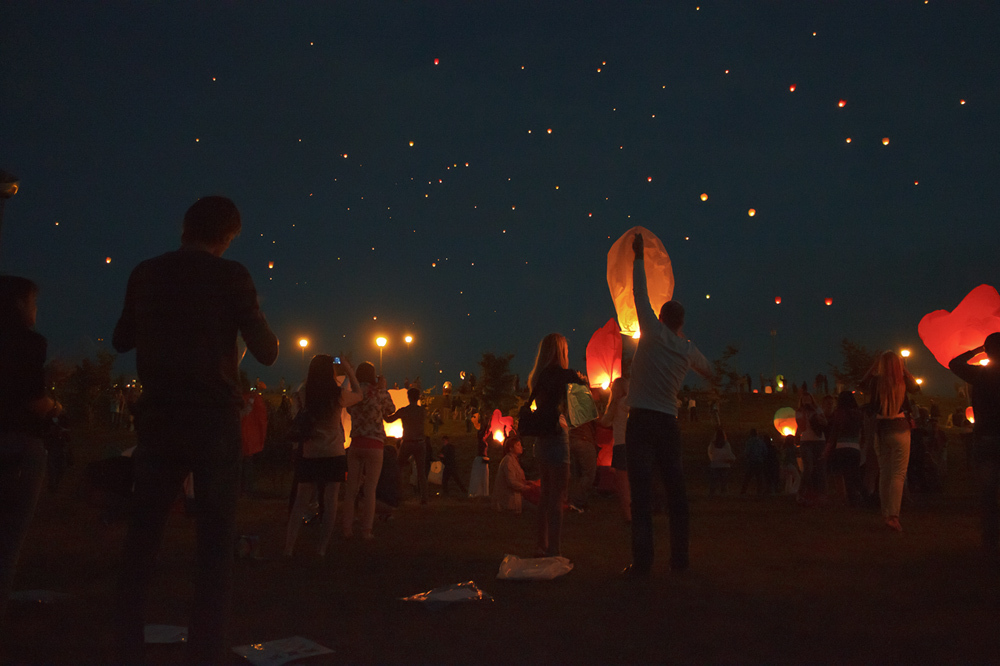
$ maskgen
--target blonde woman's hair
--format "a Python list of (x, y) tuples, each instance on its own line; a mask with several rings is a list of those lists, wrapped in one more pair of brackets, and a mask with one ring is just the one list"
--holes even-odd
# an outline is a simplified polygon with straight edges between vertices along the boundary
[(550, 333), (543, 338), (539, 345), (534, 365), (528, 379), (528, 385), (529, 391), (534, 391), (538, 375), (546, 368), (554, 365), (564, 368), (568, 368), (568, 344), (566, 339), (563, 335), (556, 333)]
[(906, 371), (901, 358), (891, 351), (886, 351), (877, 357), (872, 373), (876, 382), (876, 389), (879, 400), (879, 415), (887, 417), (892, 417), (899, 413), (906, 393)]

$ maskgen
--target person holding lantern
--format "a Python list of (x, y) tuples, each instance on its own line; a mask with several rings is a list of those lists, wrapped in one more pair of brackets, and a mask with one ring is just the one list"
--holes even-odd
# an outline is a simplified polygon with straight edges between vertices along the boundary
[(894, 351), (886, 351), (879, 355), (860, 383), (868, 388), (871, 397), (867, 408), (875, 417), (875, 446), (879, 469), (878, 489), (882, 515), (886, 526), (895, 531), (902, 532), (899, 516), (910, 450), (910, 403), (906, 393), (919, 393), (919, 386), (906, 368), (901, 358)]
[(317, 553), (324, 557), (335, 526), (340, 487), (345, 480), (348, 466), (345, 450), (345, 435), (342, 420), (342, 409), (350, 407), (362, 399), (359, 383), (347, 358), (340, 364), (349, 379), (348, 391), (337, 384), (334, 360), (329, 354), (315, 355), (310, 364), (303, 392), (306, 413), (311, 426), (309, 434), (303, 442), (300, 455), (296, 461), (296, 479), (295, 498), (286, 529), (285, 557), (291, 556), (307, 509), (314, 496), (324, 495), (324, 501), (321, 538)]
[(417, 484), (421, 504), (426, 504), (428, 500), (428, 488), (427, 473), (429, 465), (427, 461), (429, 450), (424, 434), (426, 411), (424, 407), (419, 404), (421, 393), (420, 388), (412, 387), (407, 390), (409, 404), (397, 410), (385, 418), (386, 422), (402, 421), (403, 429), (403, 435), (398, 456), (398, 464), (402, 467), (408, 467), (411, 456), (414, 460), (416, 465)]
[(396, 410), (386, 387), (385, 377), (376, 377), (374, 365), (369, 362), (362, 362), (356, 370), (363, 400), (347, 408), (352, 420), (351, 445), (348, 451), (348, 470), (343, 517), (343, 534), (345, 538), (352, 538), (356, 500), (364, 477), (364, 494), (361, 518), (362, 538), (371, 541), (375, 514), (377, 485), (381, 473), (385, 442), (385, 432), (383, 420)]
[(0, 631), (4, 625), (6, 604), (11, 591), (19, 555), (42, 488), (46, 467), (46, 451), (43, 438), (46, 423), (60, 414), (62, 408), (47, 395), (44, 369), (47, 346), (46, 339), (34, 330), (37, 312), (36, 302), (38, 287), (33, 281), (21, 277), (5, 275), (0, 277)]
[[(971, 398), (975, 421), (973, 425), (974, 455), (980, 482), (980, 500), (982, 544), (985, 555), (993, 565), (1000, 565), (1000, 508), (998, 504), (997, 494), (1000, 489), (1000, 332), (995, 332), (987, 336), (983, 345), (963, 353), (950, 361), (948, 369), (972, 386)], [(971, 365), (967, 362), (984, 351), (989, 359), (987, 365)]]
[(565, 337), (557, 333), (550, 333), (540, 341), (534, 365), (528, 379), (528, 386), (536, 404), (541, 423), (538, 434), (532, 437), (540, 472), (540, 503), (538, 511), (538, 538), (537, 557), (559, 556), (563, 509), (567, 499), (570, 470), (570, 452), (568, 440), (567, 387), (572, 383), (587, 385), (583, 377), (576, 371), (568, 368), (568, 345)]
[(612, 428), (613, 436), (612, 459), (611, 467), (614, 471), (615, 489), (621, 512), (626, 524), (631, 524), (631, 508), (630, 489), (628, 480), (625, 435), (629, 409), (628, 400), (629, 380), (623, 376), (615, 379), (611, 386), (611, 396), (604, 414), (600, 420), (600, 425)]
[(241, 216), (235, 204), (226, 197), (210, 196), (197, 200), (184, 214), (181, 249), (141, 262), (129, 276), (123, 308), (113, 334), (113, 346), (120, 354), (136, 349), (136, 364), (143, 391), (136, 406), (137, 446), (133, 455), (135, 489), (119, 584), (120, 660), (126, 664), (144, 661), (144, 608), (156, 557), (171, 506), (187, 475), (192, 472), (197, 510), (197, 578), (188, 645), (192, 662), (226, 662), (229, 649), (225, 632), (234, 577), (234, 549), (241, 449), (239, 361), (236, 336), (241, 336), (251, 354), (265, 366), (277, 360), (278, 342), (260, 310), (256, 290), (248, 270), (237, 262), (221, 258), (241, 230)]
[(626, 429), (627, 466), (631, 490), (632, 532), (632, 563), (622, 573), (627, 577), (645, 577), (650, 574), (654, 555), (654, 545), (652, 524), (653, 466), (658, 467), (667, 491), (671, 547), (670, 564), (672, 570), (686, 570), (689, 565), (689, 507), (683, 472), (681, 436), (677, 420), (677, 395), (684, 378), (691, 368), (709, 380), (713, 375), (709, 362), (693, 343), (683, 336), (684, 307), (676, 301), (669, 301), (663, 305), (658, 317), (650, 305), (645, 274), (643, 236), (637, 233), (633, 241), (633, 294), (641, 333), (632, 364), (629, 394), (630, 409)]

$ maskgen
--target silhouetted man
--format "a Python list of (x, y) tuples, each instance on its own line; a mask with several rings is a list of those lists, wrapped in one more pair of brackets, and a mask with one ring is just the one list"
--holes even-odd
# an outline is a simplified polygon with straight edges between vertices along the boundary
[(406, 390), (409, 404), (397, 410), (385, 419), (386, 423), (402, 419), (403, 435), (398, 457), (398, 463), (400, 467), (407, 466), (411, 457), (415, 460), (418, 489), (421, 503), (426, 503), (428, 499), (427, 460), (427, 444), (424, 433), (426, 414), (425, 408), (419, 404), (421, 393), (420, 389), (413, 387)]
[[(995, 565), (1000, 564), (1000, 510), (997, 495), (1000, 484), (1000, 332), (994, 332), (986, 338), (984, 345), (963, 353), (950, 361), (948, 369), (972, 386), (971, 399), (975, 420), (973, 426), (975, 467), (980, 480), (981, 506), (982, 546), (989, 561)], [(969, 365), (968, 361), (984, 350), (989, 359), (988, 365)]]
[(221, 663), (229, 658), (225, 635), (232, 589), (236, 507), (241, 453), (240, 409), (242, 402), (238, 378), (237, 334), (241, 335), (253, 357), (268, 366), (277, 358), (278, 342), (261, 313), (253, 281), (244, 265), (220, 258), (241, 229), (240, 213), (230, 199), (215, 196), (199, 199), (185, 212), (181, 248), (138, 264), (129, 278), (123, 310), (114, 332), (113, 346), (123, 353), (135, 348), (138, 375), (143, 391), (136, 407), (137, 447), (133, 455), (135, 478), (134, 506), (125, 543), (119, 597), (121, 659), (128, 664), (143, 661), (145, 606), (156, 555), (170, 509), (188, 473), (193, 473), (197, 522), (197, 569), (194, 604), (189, 630), (189, 656), (193, 662)]
[(641, 336), (633, 359), (629, 397), (630, 409), (626, 429), (626, 459), (631, 492), (633, 562), (623, 573), (631, 578), (649, 575), (653, 561), (652, 498), (653, 465), (658, 467), (666, 489), (670, 524), (671, 570), (685, 570), (689, 564), (689, 509), (683, 473), (681, 437), (677, 419), (677, 394), (688, 371), (692, 368), (708, 379), (713, 374), (706, 359), (693, 343), (683, 337), (684, 310), (680, 303), (671, 300), (663, 305), (658, 319), (650, 306), (643, 257), (644, 247), (642, 235), (637, 233), (634, 241), (633, 292)]

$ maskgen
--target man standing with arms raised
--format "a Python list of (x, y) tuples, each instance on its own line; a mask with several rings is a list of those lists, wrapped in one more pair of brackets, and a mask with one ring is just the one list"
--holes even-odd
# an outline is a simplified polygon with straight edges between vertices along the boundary
[(653, 562), (652, 491), (654, 465), (658, 467), (667, 493), (671, 549), (670, 564), (672, 570), (686, 570), (689, 565), (689, 510), (682, 464), (682, 446), (677, 417), (677, 393), (690, 368), (711, 379), (712, 373), (706, 358), (683, 334), (684, 310), (680, 303), (671, 300), (663, 305), (658, 318), (650, 306), (643, 258), (644, 246), (642, 234), (634, 237), (633, 294), (639, 323), (640, 335), (633, 361), (629, 396), (630, 410), (626, 428), (626, 457), (631, 493), (633, 562), (622, 572), (626, 577), (639, 578), (649, 576)]
[(241, 335), (252, 355), (265, 366), (275, 363), (279, 342), (260, 311), (254, 283), (244, 265), (220, 258), (241, 230), (240, 212), (229, 198), (214, 196), (198, 199), (184, 215), (181, 248), (138, 264), (129, 279), (122, 313), (114, 332), (113, 345), (121, 354), (135, 348), (138, 375), (143, 391), (136, 408), (137, 447), (133, 455), (135, 479), (134, 505), (125, 542), (119, 594), (120, 659), (127, 664), (143, 662), (144, 612), (156, 556), (169, 512), (188, 473), (193, 473), (197, 522), (197, 567), (194, 602), (189, 632), (189, 657), (193, 663), (222, 663), (227, 660), (226, 626), (233, 584), (235, 525), (241, 451), (240, 409), (242, 402), (238, 378), (237, 334)]

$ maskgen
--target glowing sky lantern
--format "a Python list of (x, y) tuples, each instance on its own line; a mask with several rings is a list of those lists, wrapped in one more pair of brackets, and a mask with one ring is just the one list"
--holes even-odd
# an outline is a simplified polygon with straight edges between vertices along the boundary
[(111, 257), (106, 257), (106, 263), (109, 264), (111, 263)]
[(434, 65), (439, 65), (440, 60), (438, 59), (440, 58), (434, 58), (434, 62), (433, 60)]
[(968, 421), (973, 424), (975, 423), (974, 412), (973, 408), (971, 405), (966, 408), (965, 412), (965, 416)]
[(774, 415), (773, 422), (774, 426), (782, 436), (795, 435), (797, 430), (797, 422), (795, 416), (795, 412), (794, 408), (788, 407), (784, 407), (777, 410)]
[(847, 137), (846, 139), (846, 143), (851, 143), (852, 140), (851, 137)]
[[(396, 410), (406, 406), (410, 403), (409, 402), (406, 389), (389, 389), (388, 391)], [(383, 422), (384, 430), (387, 437), (402, 438), (403, 432), (402, 420), (400, 419), (392, 423)]]
[(660, 240), (652, 232), (638, 225), (624, 233), (613, 245), (608, 254), (607, 279), (611, 296), (617, 313), (619, 325), (622, 333), (637, 339), (639, 330), (632, 288), (632, 272), (634, 257), (632, 245), (635, 234), (641, 233), (644, 240), (644, 260), (650, 306), (657, 315), (663, 304), (670, 300), (673, 294), (674, 280), (670, 258)]
[(748, 216), (752, 217), (755, 216), (756, 212), (756, 211), (754, 208), (750, 208), (748, 211)]
[(833, 302), (832, 298), (827, 297), (824, 300), (825, 305), (830, 306), (831, 306)]
[(887, 137), (884, 137), (882, 140), (882, 144), (885, 146), (889, 145), (890, 141), (891, 140)]
[(707, 201), (708, 197), (707, 193), (703, 193), (700, 195), (701, 201)]
[(775, 304), (781, 304), (782, 300), (783, 299), (779, 296), (776, 296), (774, 299)]
[(846, 101), (842, 99), (838, 101), (838, 107), (842, 108), (846, 106)]
[(594, 333), (587, 346), (586, 351), (587, 374), (592, 388), (599, 387), (607, 390), (613, 380), (621, 376), (622, 346), (622, 338), (617, 322), (612, 318), (601, 328)]
[(794, 92), (796, 88), (796, 87), (794, 84), (789, 86), (789, 90), (792, 92)]
[[(1000, 331), (1000, 295), (994, 287), (984, 284), (977, 287), (964, 297), (952, 312), (938, 310), (925, 315), (918, 324), (918, 335), (940, 364), (946, 367), (951, 359), (966, 351), (981, 346), (989, 334)], [(986, 359), (985, 354), (980, 354), (970, 360), (971, 365)]]
[(514, 416), (503, 416), (499, 409), (495, 409), (491, 418), (489, 429), (495, 442), (499, 444), (503, 443), (508, 435), (514, 430)]
[(269, 269), (273, 269), (274, 265), (274, 263), (273, 261), (269, 261), (268, 263), (268, 267)]

